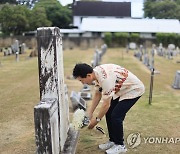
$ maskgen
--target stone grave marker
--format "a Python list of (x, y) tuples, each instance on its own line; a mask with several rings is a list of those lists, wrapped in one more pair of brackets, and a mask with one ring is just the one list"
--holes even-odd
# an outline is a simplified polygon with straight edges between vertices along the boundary
[(70, 97), (71, 103), (72, 101), (72, 106), (74, 111), (79, 108), (85, 110), (86, 110), (86, 102), (83, 98), (78, 95), (79, 94), (74, 91), (72, 91)]
[(25, 49), (26, 47), (25, 43), (22, 43), (20, 49), (20, 54), (24, 54), (25, 53)]
[(89, 85), (88, 84), (84, 84), (82, 90), (80, 91), (84, 92), (92, 90), (91, 89)]
[(104, 43), (101, 47), (101, 56), (102, 56), (106, 53), (107, 49), (107, 45), (105, 44)]
[(16, 52), (15, 54), (16, 58), (16, 62), (19, 62), (19, 52)]
[[(60, 29), (56, 27), (43, 27), (37, 29), (38, 54), (39, 74), (40, 96), (41, 103), (34, 108), (35, 124), (36, 139), (37, 153), (49, 153), (49, 154), (53, 153), (57, 154), (62, 153), (66, 150), (66, 153), (75, 153), (76, 144), (77, 144), (78, 133), (69, 128), (69, 106), (67, 101), (65, 101), (65, 95), (64, 76), (63, 61), (62, 42), (62, 38), (60, 33)], [(36, 116), (39, 114), (36, 112), (45, 112), (41, 115), (48, 115), (44, 118), (49, 122), (43, 122), (43, 116)], [(56, 120), (51, 121), (51, 119), (54, 116)], [(69, 141), (69, 139), (73, 139), (74, 142)], [(51, 130), (46, 132), (46, 128)], [(44, 111), (44, 105), (47, 108)], [(52, 136), (57, 136), (56, 137), (55, 140)], [(51, 137), (46, 138), (45, 136), (51, 136)], [(41, 140), (41, 138), (45, 138), (45, 140)], [(71, 143), (73, 146), (67, 145)], [(53, 113), (51, 115), (51, 108)], [(55, 112), (56, 105), (57, 108)], [(43, 148), (38, 148), (41, 146)], [(40, 120), (37, 119), (40, 118)]]
[(19, 40), (15, 40), (14, 47), (15, 53), (18, 52), (19, 54)]
[(34, 119), (36, 124), (40, 124), (39, 125), (35, 125), (35, 128), (37, 151), (35, 151), (39, 154), (40, 153), (46, 153), (59, 154), (60, 149), (59, 144), (59, 129), (58, 110), (58, 103), (57, 99), (49, 98), (43, 98), (38, 105), (34, 107), (34, 114), (36, 118)]
[(172, 86), (174, 89), (180, 89), (180, 70), (177, 70), (175, 76), (174, 82)]
[(78, 92), (79, 97), (81, 97), (86, 100), (88, 100), (92, 99), (92, 97), (91, 93), (87, 92)]
[(130, 42), (129, 45), (129, 49), (135, 50), (137, 47), (136, 48), (136, 43), (132, 42)]

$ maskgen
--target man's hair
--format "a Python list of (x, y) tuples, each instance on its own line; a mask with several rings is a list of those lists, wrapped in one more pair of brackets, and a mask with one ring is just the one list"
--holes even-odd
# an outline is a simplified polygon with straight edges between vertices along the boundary
[(93, 72), (93, 68), (89, 65), (85, 63), (80, 63), (76, 64), (73, 70), (73, 77), (75, 78), (79, 77), (84, 78), (86, 78), (87, 74), (88, 74)]

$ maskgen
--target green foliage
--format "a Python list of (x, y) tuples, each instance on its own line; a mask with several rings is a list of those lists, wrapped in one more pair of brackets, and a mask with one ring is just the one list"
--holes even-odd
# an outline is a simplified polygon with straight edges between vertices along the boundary
[(180, 35), (179, 34), (171, 33), (157, 33), (156, 36), (157, 43), (161, 43), (165, 46), (167, 47), (169, 43), (170, 44), (176, 44), (174, 45), (179, 46), (180, 45), (179, 41), (180, 43)]
[[(24, 32), (29, 31), (33, 31), (40, 27), (54, 26), (62, 28), (68, 28), (70, 23), (72, 23), (72, 14), (71, 10), (67, 7), (63, 7), (57, 0), (38, 0), (40, 1), (35, 3), (35, 0), (31, 1), (27, 0), (28, 1), (22, 0), (17, 0), (18, 4), (25, 4), (27, 5), (15, 5), (5, 4), (1, 6), (0, 13), (0, 20), (2, 32), (7, 35), (11, 34), (18, 35), (23, 33)], [(35, 6), (32, 10), (28, 9), (27, 4), (29, 5), (35, 4)]]
[(139, 33), (131, 33), (130, 38), (131, 43), (132, 42), (139, 43), (140, 37)]
[(164, 18), (167, 19), (180, 19), (180, 2), (178, 1), (164, 0), (164, 1), (148, 0), (144, 3), (145, 18), (146, 17), (150, 17), (150, 18), (154, 17), (158, 19)]
[(128, 41), (129, 35), (128, 33), (122, 32), (118, 32), (114, 33), (114, 42), (119, 44), (118, 45), (118, 46), (122, 46), (125, 47)]
[(108, 32), (104, 33), (105, 38), (104, 36), (104, 39), (105, 43), (109, 46), (111, 46), (112, 42), (112, 33)]
[(0, 12), (0, 19), (2, 30), (2, 32), (8, 35), (10, 34), (19, 35), (23, 33), (24, 32), (31, 30), (35, 30), (39, 27), (44, 26), (51, 26), (51, 22), (48, 20), (46, 14), (45, 9), (41, 8), (37, 9), (29, 10), (26, 6), (22, 5), (13, 5), (5, 4), (2, 8)]
[(36, 30), (38, 27), (48, 27), (52, 25), (51, 20), (50, 22), (47, 18), (46, 12), (44, 8), (35, 8), (31, 11), (31, 15), (29, 17), (29, 23), (30, 25), (29, 30), (32, 31)]
[(107, 45), (113, 47), (117, 46), (121, 47), (125, 47), (127, 45), (128, 41), (134, 42), (138, 44), (140, 39), (140, 37), (139, 33), (131, 33), (129, 36), (129, 33), (125, 32), (117, 32), (113, 33), (107, 32), (109, 33), (105, 33), (105, 37), (104, 40)]
[(176, 44), (179, 48), (180, 46), (180, 34), (177, 34), (176, 37)]
[(29, 10), (24, 6), (19, 6), (21, 5), (15, 6), (7, 4), (5, 4), (2, 8), (0, 12), (0, 20), (2, 28), (2, 32), (6, 34), (10, 34), (11, 33), (16, 34), (20, 34), (28, 29), (29, 25), (29, 22), (27, 18), (29, 15)]
[(37, 4), (36, 2), (35, 8), (44, 8), (46, 12), (48, 20), (52, 22), (52, 26), (55, 26), (61, 28), (68, 28), (70, 23), (72, 23), (72, 13), (70, 9), (67, 8), (69, 7), (64, 7), (56, 0), (40, 0)]

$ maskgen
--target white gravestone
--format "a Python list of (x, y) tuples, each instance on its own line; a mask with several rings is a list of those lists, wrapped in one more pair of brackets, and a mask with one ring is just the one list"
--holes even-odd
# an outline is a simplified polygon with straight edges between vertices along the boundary
[(130, 42), (129, 45), (129, 49), (135, 50), (136, 48), (136, 43), (132, 42)]
[(59, 129), (58, 110), (58, 104), (57, 99), (50, 99), (44, 98), (46, 99), (42, 99), (39, 104), (34, 107), (34, 114), (35, 118), (34, 120), (36, 124), (35, 127), (35, 128), (37, 151), (35, 152), (40, 153), (47, 153), (58, 154), (60, 149), (59, 148)]
[(58, 113), (60, 129), (59, 127), (59, 148), (61, 152), (63, 148), (67, 137), (67, 133), (69, 128), (69, 114), (67, 106), (65, 99), (64, 82), (64, 76), (63, 61), (62, 42), (62, 38), (60, 33), (60, 29), (56, 27), (42, 27), (44, 28), (39, 28), (37, 29), (38, 51), (39, 73), (40, 87), (40, 97), (41, 99), (50, 98), (57, 99), (59, 111)]

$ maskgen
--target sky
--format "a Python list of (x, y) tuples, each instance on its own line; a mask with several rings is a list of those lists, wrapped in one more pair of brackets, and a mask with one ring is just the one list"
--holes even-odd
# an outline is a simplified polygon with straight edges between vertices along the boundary
[[(131, 9), (131, 13), (132, 17), (138, 17), (136, 18), (143, 17), (143, 0), (101, 0), (104, 1), (109, 2), (107, 1), (112, 2), (131, 2), (131, 7), (132, 5)], [(69, 4), (73, 2), (73, 0), (59, 0), (60, 2), (63, 6)]]

